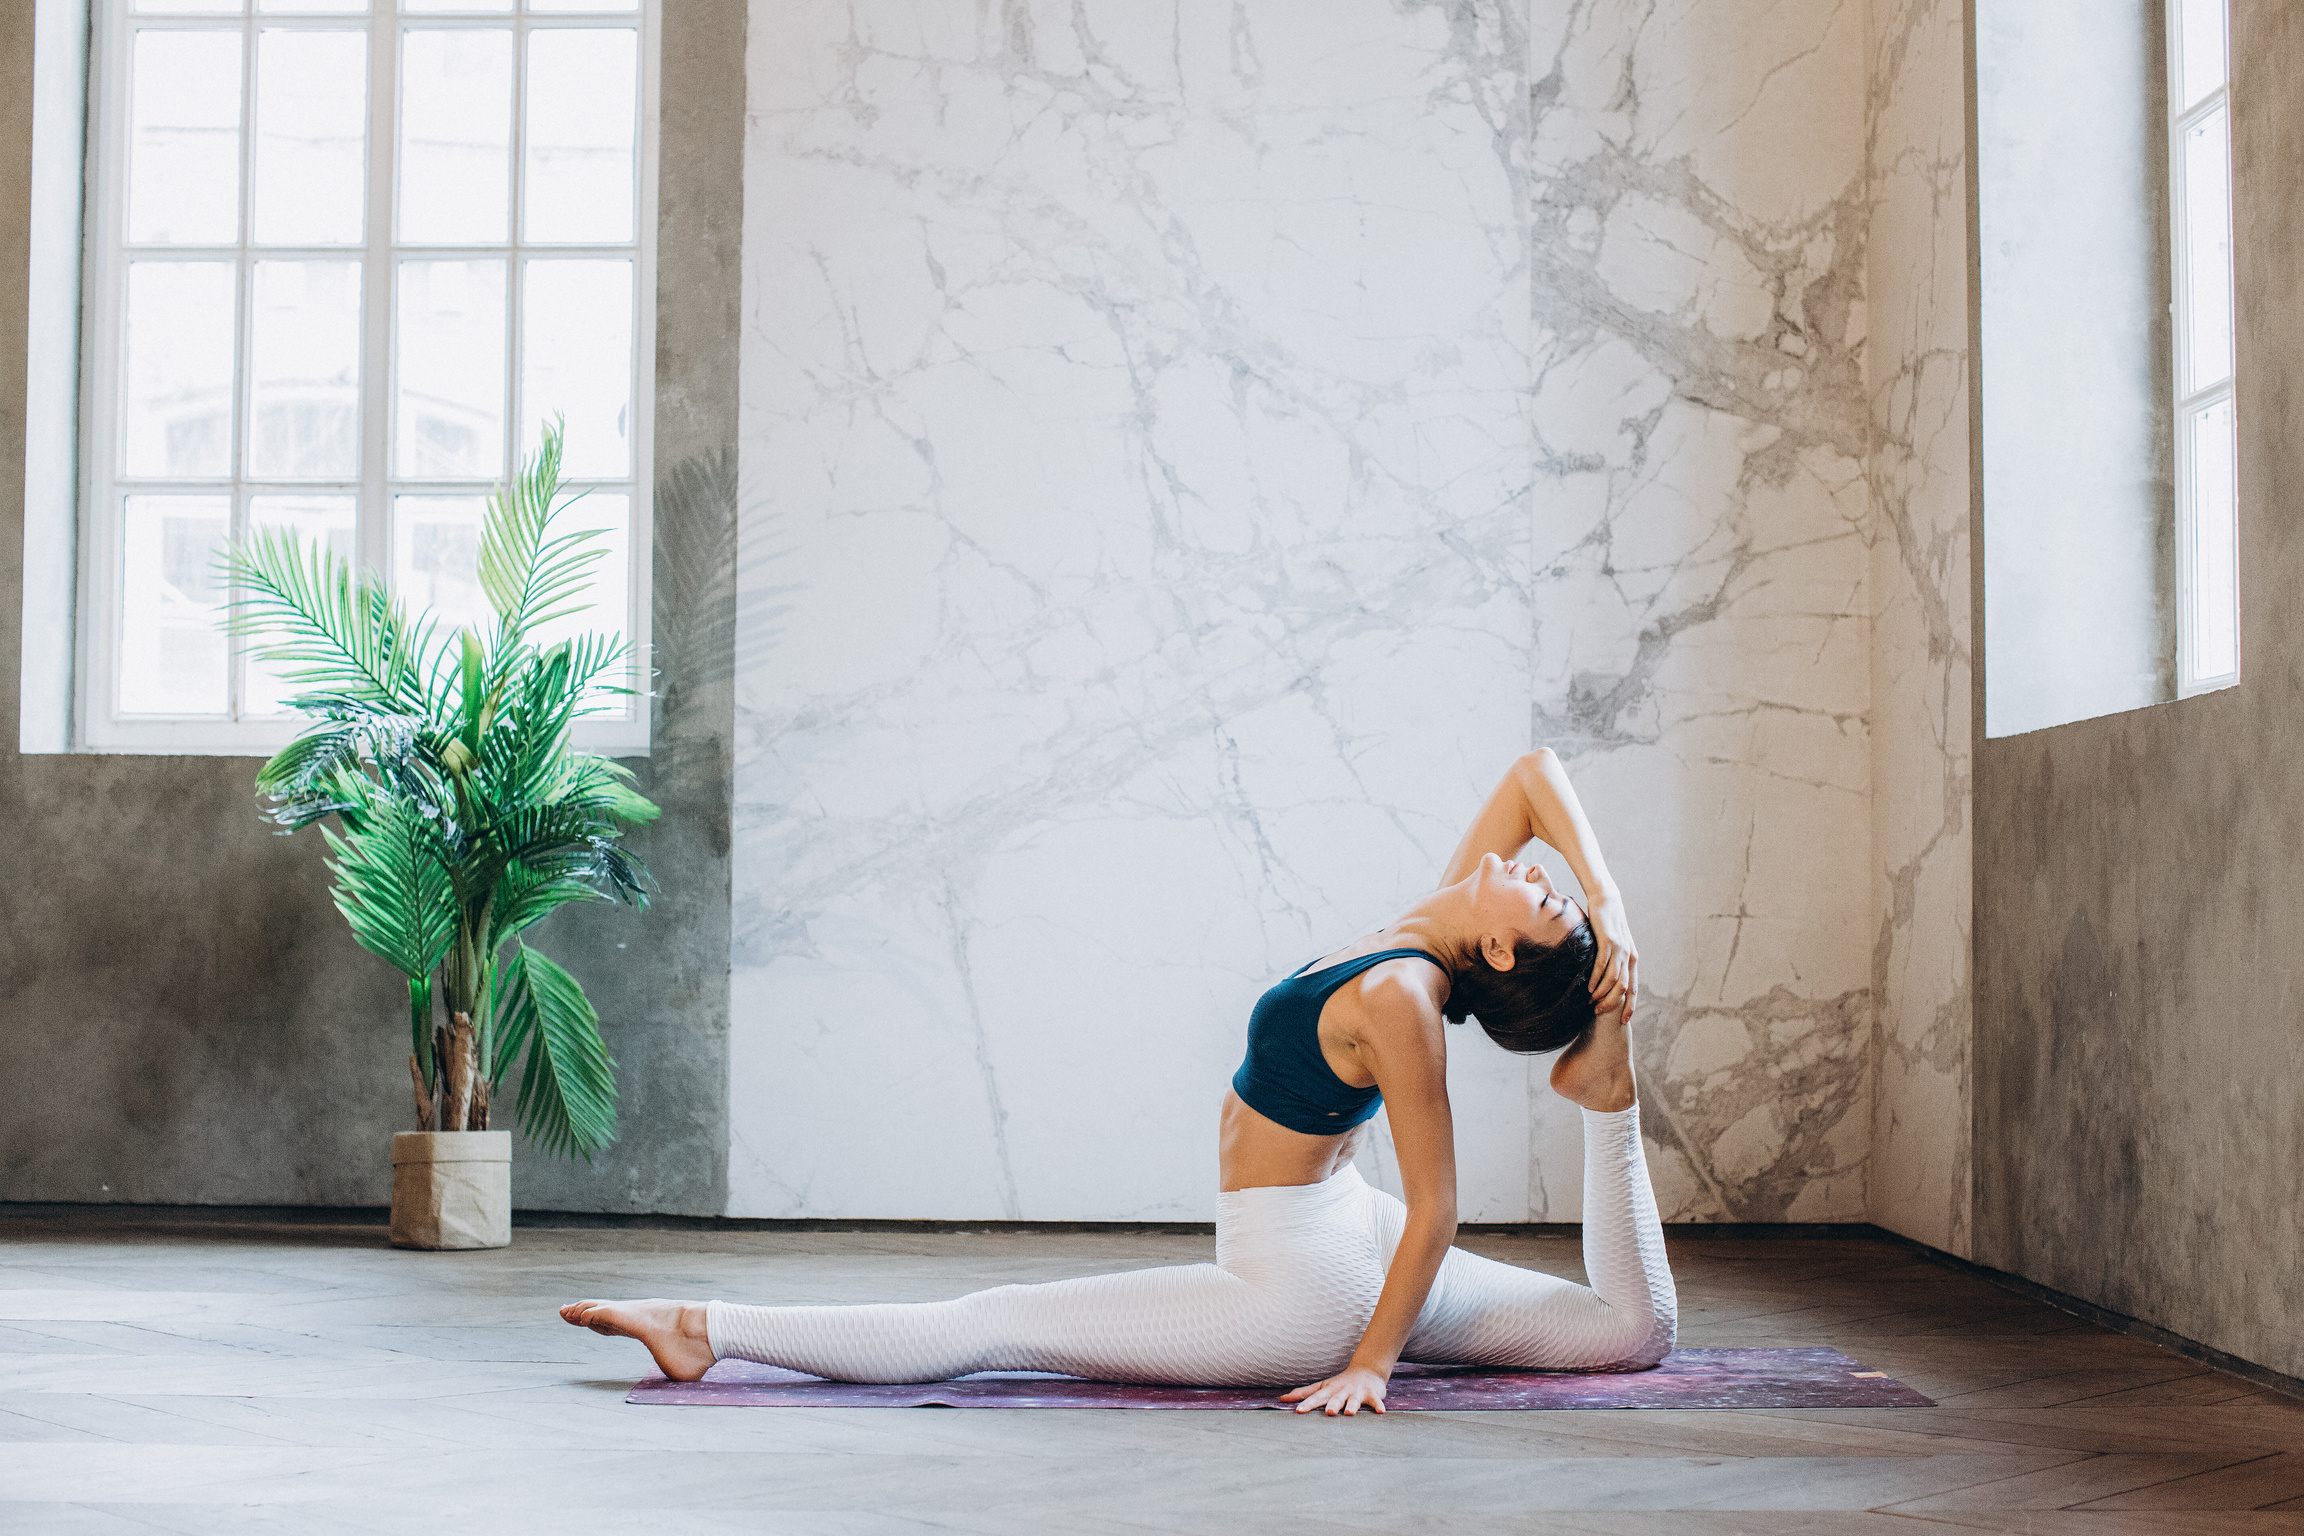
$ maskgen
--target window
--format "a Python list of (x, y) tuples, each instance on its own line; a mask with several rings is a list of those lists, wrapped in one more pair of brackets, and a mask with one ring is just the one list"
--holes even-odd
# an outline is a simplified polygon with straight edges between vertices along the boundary
[[(294, 734), (280, 679), (230, 645), (217, 626), (217, 548), (257, 528), (295, 528), (384, 574), (400, 596), (456, 625), (488, 621), (474, 566), (483, 500), (557, 414), (566, 420), (565, 483), (586, 493), (571, 515), (608, 534), (591, 611), (562, 622), (647, 642), (654, 15), (638, 0), (103, 0), (96, 10), (85, 351), (78, 742), (128, 750), (266, 752)], [(631, 699), (623, 715), (586, 722), (590, 747), (646, 750), (646, 700)]]
[(2172, 225), (2179, 693), (2189, 695), (2236, 683), (2240, 661), (2234, 389), (2234, 293), (2226, 0), (2173, 0), (2169, 6), (2170, 204)]

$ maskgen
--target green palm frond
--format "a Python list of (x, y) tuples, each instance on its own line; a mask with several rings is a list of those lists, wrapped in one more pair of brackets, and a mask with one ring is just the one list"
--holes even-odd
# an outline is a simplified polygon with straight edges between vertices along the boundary
[(581, 498), (580, 494), (556, 505), (564, 429), (557, 417), (544, 427), (542, 447), (517, 478), (492, 495), (482, 530), (478, 567), (481, 586), (500, 623), (488, 677), (492, 684), (507, 674), (533, 630), (591, 605), (587, 592), (595, 567), (605, 556), (597, 529), (552, 533), (553, 520)]
[(415, 715), (424, 709), (422, 680), (432, 639), (429, 621), (412, 627), (380, 583), (357, 575), (350, 564), (316, 541), (308, 549), (294, 532), (261, 527), (243, 544), (228, 545), (218, 560), (230, 592), (227, 632), (257, 641), (253, 653), (282, 667), (285, 678), (303, 691), (288, 701), (292, 707), (314, 713), (370, 709)]
[(425, 977), (440, 963), (453, 936), (456, 913), (450, 879), (426, 825), (401, 801), (381, 798), (372, 805), (365, 827), (340, 834), (324, 827), (322, 833), (333, 856), (329, 866), (336, 877), (335, 903), (350, 925), (357, 942), (411, 978)]
[[(365, 711), (324, 718), (264, 765), (257, 778), (257, 789), (277, 802), (269, 816), (291, 832), (331, 814), (348, 815), (366, 805), (380, 785), (408, 804), (423, 821), (438, 821), (450, 800), (449, 787), (425, 751), (425, 721), (412, 716)], [(364, 777), (363, 768), (374, 773), (376, 783)]]
[(498, 886), (491, 912), (491, 945), (498, 947), (563, 906), (580, 902), (598, 902), (612, 900), (588, 877), (588, 872), (570, 858), (548, 856), (534, 861), (520, 860), (510, 862)]
[(548, 1151), (591, 1155), (613, 1141), (616, 1121), (614, 1063), (599, 1032), (597, 1015), (576, 980), (542, 953), (518, 941), (511, 956), (498, 969), (492, 1012), (496, 1024), (491, 1076), (501, 1081), (524, 1050), (517, 1113), (522, 1131)]

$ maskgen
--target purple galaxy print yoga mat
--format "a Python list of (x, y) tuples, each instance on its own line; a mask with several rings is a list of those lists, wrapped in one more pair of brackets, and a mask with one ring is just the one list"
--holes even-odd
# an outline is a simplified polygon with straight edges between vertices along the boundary
[[(1830, 1348), (1701, 1348), (1675, 1350), (1653, 1371), (1613, 1373), (1493, 1371), (1476, 1368), (1403, 1365), (1393, 1375), (1386, 1405), (1389, 1411), (1540, 1410), (1619, 1408), (1832, 1408), (1934, 1406), (1930, 1398)], [(933, 1407), (1216, 1409), (1281, 1409), (1277, 1389), (1130, 1385), (1032, 1373), (986, 1373), (934, 1384), (876, 1385), (836, 1383), (795, 1372), (732, 1359), (719, 1361), (699, 1383), (676, 1383), (655, 1372), (636, 1385), (625, 1401), (634, 1404), (870, 1408)]]

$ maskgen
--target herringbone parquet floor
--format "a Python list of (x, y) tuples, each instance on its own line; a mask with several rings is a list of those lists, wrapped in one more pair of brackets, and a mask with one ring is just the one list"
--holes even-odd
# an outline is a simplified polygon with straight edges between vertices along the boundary
[[(990, 1284), (1208, 1257), (1206, 1237), (1091, 1234), (723, 1234), (521, 1230), (512, 1249), (464, 1256), (393, 1252), (374, 1228), (188, 1228), (19, 1218), (0, 1219), (0, 1530), (15, 1532), (779, 1532), (865, 1536), (929, 1533), (1636, 1533), (2112, 1533), (2304, 1532), (2304, 1405), (1871, 1240), (1674, 1240), (1687, 1344), (1833, 1344), (1939, 1399), (1935, 1409), (1411, 1414), (1339, 1422), (1257, 1413), (632, 1408), (621, 1398), (644, 1364), (637, 1347), (563, 1327), (550, 1309), (571, 1296), (652, 1294), (825, 1301), (928, 1299)], [(1493, 1256), (1577, 1275), (1570, 1240), (1469, 1238)]]

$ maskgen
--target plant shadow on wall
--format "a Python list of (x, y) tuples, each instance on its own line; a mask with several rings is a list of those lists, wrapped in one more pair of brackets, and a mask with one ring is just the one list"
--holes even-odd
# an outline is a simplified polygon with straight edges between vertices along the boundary
[[(549, 914), (573, 902), (610, 901), (645, 907), (651, 880), (619, 838), (659, 814), (619, 763), (570, 745), (572, 722), (629, 696), (630, 648), (619, 635), (591, 633), (539, 647), (534, 633), (589, 606), (584, 595), (601, 555), (593, 530), (554, 531), (554, 519), (575, 502), (558, 491), (562, 433), (555, 422), (517, 479), (490, 497), (480, 542), (478, 578), (496, 618), (491, 632), (443, 631), (430, 614), (410, 616), (375, 576), (290, 532), (262, 531), (221, 557), (232, 594), (228, 627), (298, 690), (287, 703), (313, 722), (261, 770), (256, 783), (286, 834), (323, 821), (337, 903), (358, 942), (406, 976), (412, 1047), (409, 1062), (421, 1134), (488, 1132), (495, 1092), (517, 1066), (520, 1128), (546, 1150), (588, 1158), (615, 1138), (616, 1079), (594, 1009), (576, 979), (523, 936)], [(458, 1142), (424, 1148), (442, 1163), (509, 1160), (508, 1136), (500, 1158)], [(404, 1181), (395, 1167), (395, 1241), (401, 1240)], [(491, 1242), (415, 1242), (415, 1246), (494, 1246)]]

